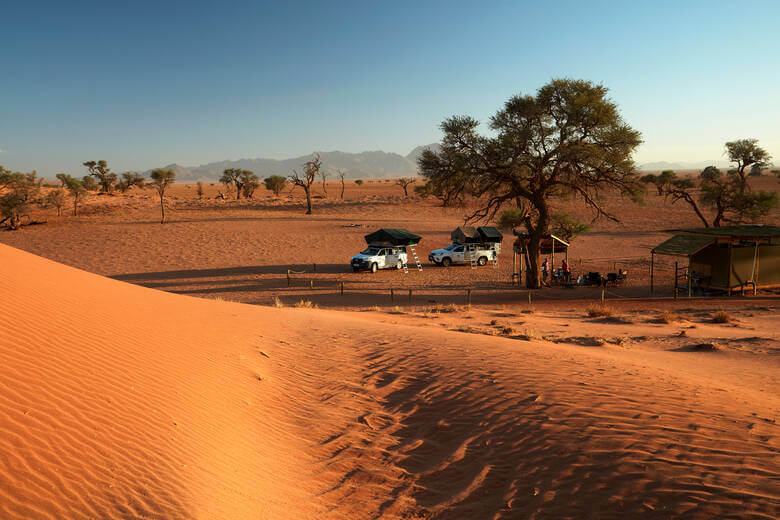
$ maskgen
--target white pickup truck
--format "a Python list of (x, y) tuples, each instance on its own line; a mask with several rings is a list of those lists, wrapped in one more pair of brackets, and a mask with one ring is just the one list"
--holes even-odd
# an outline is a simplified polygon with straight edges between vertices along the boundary
[(489, 260), (495, 260), (500, 252), (500, 243), (478, 244), (480, 243), (464, 244), (453, 243), (445, 248), (432, 251), (429, 255), (428, 259), (438, 265), (446, 267), (455, 264), (466, 264), (471, 263), (472, 259), (480, 266), (486, 265)]
[(394, 268), (400, 270), (407, 262), (407, 255), (405, 247), (381, 246), (370, 246), (359, 254), (352, 257), (350, 263), (353, 271), (368, 270), (373, 273), (380, 269), (389, 269)]

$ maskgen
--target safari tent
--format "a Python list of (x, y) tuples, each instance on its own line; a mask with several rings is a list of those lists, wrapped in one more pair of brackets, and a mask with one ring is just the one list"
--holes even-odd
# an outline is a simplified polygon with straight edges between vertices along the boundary
[(370, 245), (381, 246), (412, 246), (418, 244), (421, 239), (421, 237), (412, 233), (405, 229), (383, 228), (365, 236), (366, 243)]
[(457, 244), (484, 243), (501, 243), (503, 236), (499, 230), (491, 226), (481, 226), (477, 227), (465, 226), (460, 226), (451, 232), (451, 240)]
[(760, 287), (765, 288), (780, 287), (780, 227), (743, 225), (721, 227), (677, 230), (676, 234), (651, 250), (651, 291), (654, 280), (655, 255), (666, 255), (688, 258), (689, 288), (694, 289), (706, 289), (731, 291), (737, 289), (751, 288), (755, 291)]

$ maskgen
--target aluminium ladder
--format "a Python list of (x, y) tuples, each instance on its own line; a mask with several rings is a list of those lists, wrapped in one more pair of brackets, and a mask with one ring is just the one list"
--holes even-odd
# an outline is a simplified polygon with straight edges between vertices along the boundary
[[(416, 248), (413, 244), (408, 247), (411, 252), (417, 268), (420, 271), (422, 271), (422, 265), (420, 261), (419, 257), (417, 253)], [(404, 264), (404, 267), (405, 273), (409, 273), (408, 272), (407, 264)]]

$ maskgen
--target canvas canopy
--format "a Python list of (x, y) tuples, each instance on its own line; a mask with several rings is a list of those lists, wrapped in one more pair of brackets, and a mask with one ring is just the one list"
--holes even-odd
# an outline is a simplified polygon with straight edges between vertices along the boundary
[(421, 237), (412, 233), (405, 229), (383, 228), (364, 236), (367, 244), (379, 246), (408, 246), (417, 244), (421, 239)]
[(461, 226), (452, 231), (451, 236), (451, 240), (455, 243), (461, 244), (474, 243), (500, 243), (504, 237), (495, 227), (489, 226), (481, 226), (476, 228), (469, 226)]
[[(562, 239), (552, 234), (548, 234), (543, 236), (540, 242), (540, 249), (539, 253), (542, 255), (547, 255), (560, 252), (567, 252), (568, 248), (570, 244)], [(515, 235), (519, 238), (515, 241), (514, 248), (515, 252), (523, 254), (527, 249), (527, 245), (530, 239), (529, 235), (525, 234), (521, 232), (515, 231)]]

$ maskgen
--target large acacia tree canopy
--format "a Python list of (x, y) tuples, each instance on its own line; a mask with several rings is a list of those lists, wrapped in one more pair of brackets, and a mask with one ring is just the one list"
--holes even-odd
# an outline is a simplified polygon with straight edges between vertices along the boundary
[(643, 192), (639, 184), (631, 154), (641, 142), (641, 135), (622, 120), (616, 106), (607, 96), (607, 88), (582, 80), (556, 79), (539, 89), (535, 95), (515, 95), (489, 120), (493, 137), (478, 134), (478, 121), (468, 116), (458, 116), (445, 120), (441, 125), (444, 135), (441, 152), (425, 151), (419, 161), (421, 172), (432, 183), (457, 183), (462, 190), (466, 190), (478, 197), (486, 196), (484, 205), (472, 218), (492, 217), (505, 203), (528, 210), (526, 225), (531, 231), (549, 226), (548, 197), (565, 193), (578, 195), (599, 215), (615, 219), (599, 203), (599, 190), (610, 189), (637, 197)]

